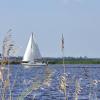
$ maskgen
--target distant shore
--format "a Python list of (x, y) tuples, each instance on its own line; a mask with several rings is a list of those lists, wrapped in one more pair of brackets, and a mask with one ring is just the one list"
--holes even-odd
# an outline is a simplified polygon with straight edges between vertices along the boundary
[[(100, 64), (100, 60), (65, 60), (64, 63), (67, 64)], [(59, 60), (60, 61), (50, 61), (49, 64), (63, 64), (63, 62)]]
[[(67, 64), (100, 64), (100, 59), (98, 58), (76, 58), (68, 57), (70, 58), (66, 57), (64, 59), (64, 63)], [(39, 61), (47, 63), (48, 61), (48, 64), (63, 64), (62, 58), (56, 58), (44, 57), (46, 58), (39, 59)], [(2, 62), (2, 61), (1, 59), (0, 64), (2, 63), (6, 64), (10, 63), (8, 64), (21, 64), (22, 60), (22, 58), (20, 58), (14, 57), (16, 58), (11, 58), (8, 62), (7, 60)]]

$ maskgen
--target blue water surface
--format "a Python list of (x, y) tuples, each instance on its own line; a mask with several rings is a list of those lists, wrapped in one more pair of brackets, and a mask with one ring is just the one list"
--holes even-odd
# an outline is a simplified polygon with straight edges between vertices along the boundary
[[(65, 75), (63, 65), (55, 65), (57, 64), (53, 65), (34, 67), (32, 66), (28, 68), (28, 65), (27, 67), (23, 65), (14, 65), (6, 66), (10, 68), (10, 86), (12, 98), (12, 100), (65, 100), (65, 96), (64, 91), (60, 88), (61, 76)], [(66, 100), (74, 100), (76, 99), (74, 98), (79, 98), (75, 100), (99, 100), (100, 100), (100, 65), (98, 64), (88, 64), (90, 65), (82, 64), (67, 64), (66, 66), (65, 64), (66, 70), (65, 69), (66, 75)], [(10, 95), (9, 88), (6, 91), (6, 100), (8, 100)], [(76, 92), (79, 90), (79, 93)], [(6, 75), (6, 70), (5, 73)]]

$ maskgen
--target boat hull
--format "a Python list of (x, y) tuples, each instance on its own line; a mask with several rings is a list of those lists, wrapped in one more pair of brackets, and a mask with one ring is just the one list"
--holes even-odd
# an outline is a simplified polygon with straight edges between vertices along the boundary
[(42, 63), (35, 63), (37, 64), (31, 63), (22, 63), (22, 65), (30, 66), (35, 67), (46, 66), (48, 64)]

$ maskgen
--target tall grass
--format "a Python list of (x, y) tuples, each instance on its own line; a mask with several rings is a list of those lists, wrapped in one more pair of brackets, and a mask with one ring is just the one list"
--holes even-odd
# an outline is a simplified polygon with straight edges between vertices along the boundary
[[(0, 71), (1, 75), (0, 78), (1, 76), (1, 88), (2, 86), (1, 91), (1, 99), (3, 100), (7, 100), (8, 97), (9, 100), (12, 100), (12, 93), (11, 89), (10, 74), (11, 74), (10, 70), (9, 57), (15, 53), (15, 46), (13, 41), (12, 40), (11, 30), (12, 32), (11, 28), (7, 33), (5, 37), (4, 38), (2, 48), (2, 59), (0, 69), (1, 73)], [(9, 96), (7, 97), (7, 93), (9, 93)], [(5, 62), (9, 62), (7, 64), (7, 66)], [(16, 78), (14, 81), (15, 83)]]

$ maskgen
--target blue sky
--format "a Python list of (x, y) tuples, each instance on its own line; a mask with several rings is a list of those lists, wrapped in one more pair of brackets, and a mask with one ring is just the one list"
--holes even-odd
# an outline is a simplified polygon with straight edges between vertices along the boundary
[(0, 0), (0, 50), (1, 52), (2, 41), (7, 31), (8, 31), (11, 27), (14, 39), (19, 49), (17, 55), (23, 55), (29, 38), (32, 31), (33, 32), (34, 32), (36, 36), (36, 39), (38, 43), (40, 50), (43, 56), (57, 57), (61, 56), (60, 41), (62, 33), (63, 33), (65, 41), (65, 56), (73, 56), (77, 57), (81, 56), (96, 57), (100, 57), (100, 45), (99, 47), (100, 41), (100, 0)]

